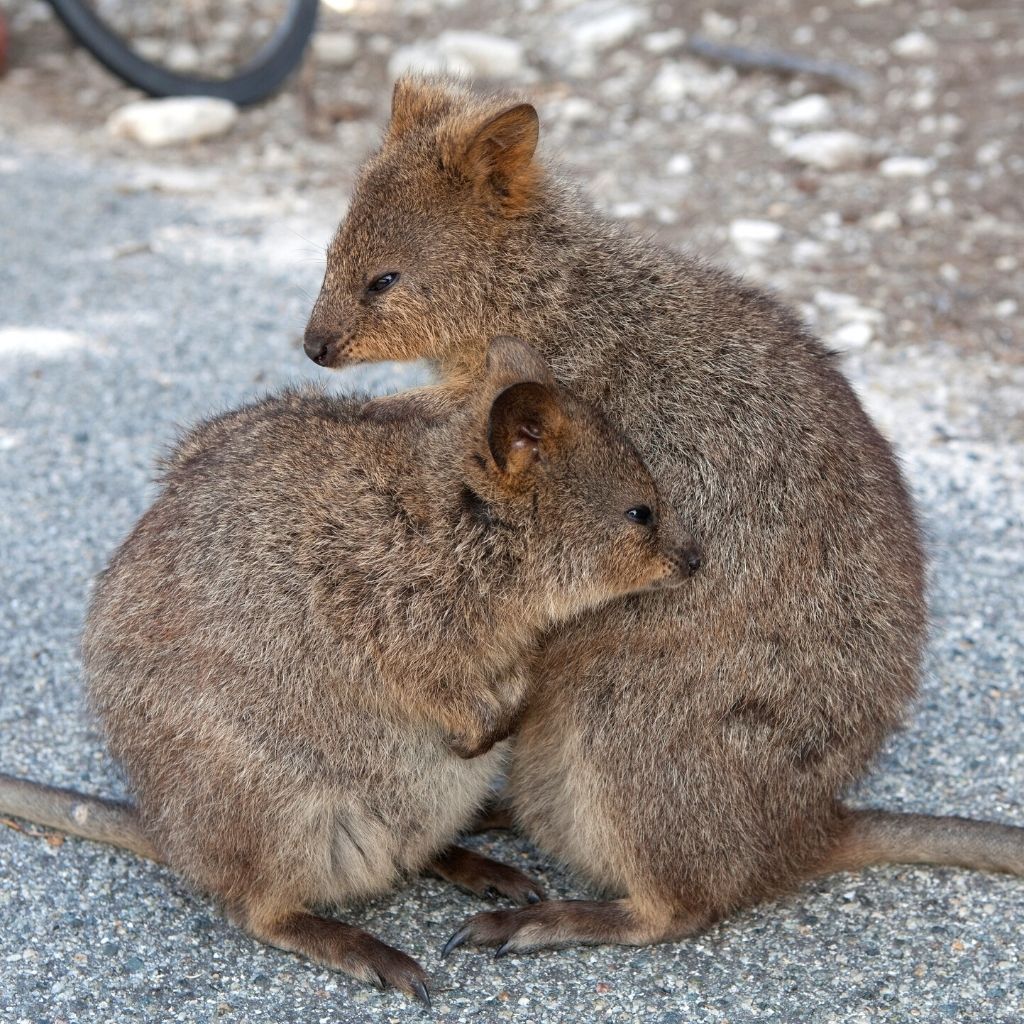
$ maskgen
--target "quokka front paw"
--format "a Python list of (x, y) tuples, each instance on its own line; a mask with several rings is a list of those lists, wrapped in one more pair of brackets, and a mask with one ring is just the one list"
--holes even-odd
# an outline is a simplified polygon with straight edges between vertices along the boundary
[(507, 739), (517, 731), (521, 716), (521, 709), (517, 709), (513, 712), (491, 717), (489, 722), (478, 729), (463, 731), (449, 731), (444, 738), (450, 750), (462, 759), (472, 759), (487, 753), (499, 743)]
[(453, 754), (464, 760), (470, 760), (484, 755), (492, 750), (495, 745), (506, 737), (495, 738), (491, 735), (485, 736), (469, 737), (464, 735), (448, 734), (446, 738), (446, 744)]
[(517, 869), (471, 851), (454, 846), (449, 848), (436, 858), (431, 867), (433, 873), (451, 882), (466, 891), (485, 899), (507, 898), (520, 905), (539, 903), (544, 897), (544, 891), (539, 884)]
[(327, 966), (341, 971), (356, 979), (383, 989), (392, 987), (417, 1000), (429, 1008), (430, 1004), (426, 973), (418, 963), (406, 954), (384, 943), (370, 934), (338, 921), (298, 911), (266, 924), (249, 925), (248, 929), (254, 936), (279, 948), (298, 953)]

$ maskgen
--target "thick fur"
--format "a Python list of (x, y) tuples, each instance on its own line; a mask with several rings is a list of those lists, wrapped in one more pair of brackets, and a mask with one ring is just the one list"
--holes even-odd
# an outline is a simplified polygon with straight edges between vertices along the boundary
[[(639, 448), (669, 502), (682, 505), (707, 561), (695, 585), (668, 593), (634, 596), (554, 630), (545, 644), (516, 746), (511, 782), (516, 817), (526, 833), (605, 892), (630, 898), (629, 911), (578, 929), (540, 926), (556, 909), (528, 910), (533, 944), (612, 940), (608, 921), (622, 921), (620, 941), (653, 941), (686, 933), (743, 905), (766, 898), (843, 859), (839, 847), (855, 839), (839, 796), (866, 768), (915, 695), (926, 622), (923, 555), (915, 514), (890, 446), (872, 425), (829, 352), (777, 301), (703, 262), (630, 236), (601, 217), (571, 188), (533, 159), (506, 206), (507, 179), (524, 166), (522, 145), (497, 184), (465, 158), (507, 109), (515, 124), (527, 121), (514, 97), (480, 98), (445, 82), (408, 79), (396, 87), (396, 112), (382, 147), (364, 166), (349, 212), (329, 250), (325, 280), (308, 325), (306, 351), (324, 366), (387, 358), (433, 358), (450, 381), (470, 377), (482, 356), (479, 338), (491, 332), (516, 332), (541, 347), (560, 380), (600, 407)], [(398, 284), (383, 296), (369, 297), (362, 286), (378, 268), (401, 274)], [(907, 856), (906, 835), (889, 852)]]
[(352, 927), (315, 916), (311, 909), (380, 894), (407, 874), (427, 869), (481, 894), (536, 901), (540, 891), (519, 872), (448, 845), (472, 822), (504, 760), (501, 741), (515, 729), (528, 683), (526, 666), (540, 631), (622, 593), (680, 582), (690, 574), (693, 544), (681, 530), (637, 526), (624, 513), (641, 504), (660, 513), (657, 489), (634, 449), (597, 414), (556, 387), (544, 363), (514, 338), (496, 341), (474, 397), (424, 406), (342, 400), (311, 392), (285, 392), (213, 419), (188, 433), (163, 465), (162, 491), (98, 580), (82, 644), (91, 702), (129, 779), (137, 810), (0, 778), (0, 809), (161, 858), (199, 887), (221, 897), (235, 921), (260, 938), (426, 1000), (425, 976), (415, 961)]

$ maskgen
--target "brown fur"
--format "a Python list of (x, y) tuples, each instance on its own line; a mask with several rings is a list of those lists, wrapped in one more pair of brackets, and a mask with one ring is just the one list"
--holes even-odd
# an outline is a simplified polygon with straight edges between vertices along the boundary
[[(936, 850), (921, 819), (906, 819), (895, 841), (877, 819), (844, 811), (839, 796), (865, 769), (915, 693), (925, 630), (922, 550), (913, 509), (890, 447), (872, 425), (831, 356), (781, 304), (718, 269), (623, 233), (535, 159), (524, 168), (522, 143), (506, 166), (498, 149), (485, 169), (451, 159), (504, 117), (524, 126), (523, 106), (512, 97), (480, 98), (445, 82), (407, 79), (396, 88), (396, 114), (382, 147), (363, 167), (349, 212), (330, 248), (324, 283), (307, 328), (306, 353), (325, 366), (375, 359), (432, 358), (449, 381), (469, 380), (483, 357), (479, 337), (509, 330), (542, 348), (560, 380), (600, 406), (639, 447), (670, 503), (684, 504), (708, 564), (693, 588), (633, 597), (554, 630), (538, 660), (530, 703), (517, 742), (510, 784), (517, 818), (527, 833), (606, 892), (628, 898), (629, 924), (570, 927), (552, 906), (477, 920), (465, 938), (532, 946), (578, 941), (650, 941), (677, 936), (832, 866), (887, 857), (918, 859)], [(970, 842), (945, 845), (959, 863), (1019, 871), (1023, 832), (972, 825)], [(401, 275), (394, 287), (376, 296), (363, 289), (379, 267)], [(985, 845), (1018, 850), (1012, 857), (980, 855)], [(499, 202), (510, 186), (518, 198), (511, 210)]]
[(161, 492), (99, 579), (82, 643), (90, 693), (114, 754), (124, 764), (138, 808), (116, 812), (118, 830), (95, 830), (89, 820), (46, 788), (0, 779), (0, 809), (157, 856), (225, 903), (233, 919), (255, 936), (362, 978), (387, 983), (426, 1000), (425, 974), (410, 957), (347, 925), (315, 916), (311, 909), (384, 892), (406, 874), (428, 869), (472, 891), (535, 902), (539, 889), (518, 871), (448, 846), (479, 810), (504, 759), (496, 744), (515, 728), (528, 681), (525, 666), (540, 631), (622, 593), (682, 582), (694, 545), (680, 530), (636, 526), (623, 513), (639, 504), (658, 510), (657, 491), (636, 452), (585, 405), (558, 389), (544, 365), (524, 344), (506, 338), (494, 343), (477, 397), (434, 408), (432, 416), (377, 417), (377, 405), (288, 391), (211, 420), (189, 433), (165, 462)]

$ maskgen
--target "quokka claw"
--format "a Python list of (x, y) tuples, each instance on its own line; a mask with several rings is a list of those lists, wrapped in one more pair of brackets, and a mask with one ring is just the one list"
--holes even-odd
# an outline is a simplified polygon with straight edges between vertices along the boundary
[(464, 944), (471, 934), (472, 930), (469, 926), (465, 926), (453, 934), (447, 941), (441, 951), (441, 955), (442, 959), (446, 959), (455, 949)]
[(429, 992), (424, 982), (417, 978), (411, 982), (412, 995), (429, 1010), (432, 1009)]

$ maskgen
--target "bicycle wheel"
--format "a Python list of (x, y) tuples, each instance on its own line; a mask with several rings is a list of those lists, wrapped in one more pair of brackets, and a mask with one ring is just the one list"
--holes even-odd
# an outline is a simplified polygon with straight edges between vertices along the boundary
[(260, 102), (276, 90), (300, 62), (315, 28), (319, 0), (49, 0), (51, 6), (72, 35), (114, 74), (152, 96), (214, 96), (243, 105)]

